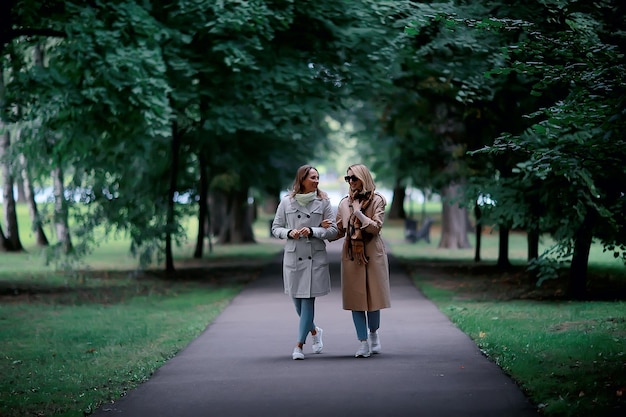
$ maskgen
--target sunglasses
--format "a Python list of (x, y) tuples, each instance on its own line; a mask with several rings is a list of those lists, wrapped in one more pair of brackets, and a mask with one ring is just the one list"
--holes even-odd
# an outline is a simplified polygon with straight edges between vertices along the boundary
[(349, 181), (355, 182), (359, 180), (359, 178), (354, 175), (350, 175), (352, 176), (345, 176), (344, 179), (347, 182), (351, 182)]

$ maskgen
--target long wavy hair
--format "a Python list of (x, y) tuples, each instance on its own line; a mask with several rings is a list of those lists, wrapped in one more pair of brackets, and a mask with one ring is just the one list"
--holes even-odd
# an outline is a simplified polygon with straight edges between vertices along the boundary
[(351, 170), (354, 175), (361, 180), (363, 184), (363, 188), (362, 193), (372, 192), (372, 193), (376, 190), (376, 186), (370, 171), (365, 165), (361, 164), (353, 164), (347, 168), (346, 172)]
[[(297, 194), (303, 193), (303, 182), (308, 176), (311, 170), (315, 170), (319, 176), (319, 171), (314, 167), (310, 165), (306, 164), (301, 166), (297, 171), (295, 177), (291, 190), (289, 194), (292, 198)], [(328, 194), (318, 188), (317, 191), (317, 196), (323, 199), (329, 199)]]

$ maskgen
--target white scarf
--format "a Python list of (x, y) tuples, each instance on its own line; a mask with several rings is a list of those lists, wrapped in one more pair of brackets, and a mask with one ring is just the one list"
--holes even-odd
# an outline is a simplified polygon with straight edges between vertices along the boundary
[(306, 206), (307, 205), (316, 198), (317, 193), (318, 192), (314, 191), (306, 194), (295, 194), (295, 198), (298, 203), (302, 206)]

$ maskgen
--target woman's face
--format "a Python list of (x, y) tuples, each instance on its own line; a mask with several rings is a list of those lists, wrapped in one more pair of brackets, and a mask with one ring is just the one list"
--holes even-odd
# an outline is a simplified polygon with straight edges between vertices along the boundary
[(347, 177), (349, 177), (348, 181), (350, 188), (351, 192), (356, 190), (361, 191), (363, 188), (363, 184), (362, 180), (355, 176), (352, 170), (348, 168), (347, 173)]
[(317, 190), (319, 182), (319, 175), (317, 171), (312, 167), (305, 178), (302, 182), (303, 194), (306, 194)]

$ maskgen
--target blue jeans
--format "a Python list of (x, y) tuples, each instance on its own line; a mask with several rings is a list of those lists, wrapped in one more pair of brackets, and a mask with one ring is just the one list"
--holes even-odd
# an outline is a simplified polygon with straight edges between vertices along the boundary
[(367, 331), (369, 327), (370, 332), (374, 332), (377, 331), (380, 325), (380, 309), (375, 311), (352, 311), (352, 316), (356, 331), (358, 339), (361, 341), (368, 339)]
[(297, 313), (300, 318), (299, 325), (299, 335), (298, 342), (304, 344), (307, 336), (309, 332), (315, 329), (314, 318), (315, 302), (315, 298), (293, 298), (295, 306)]

